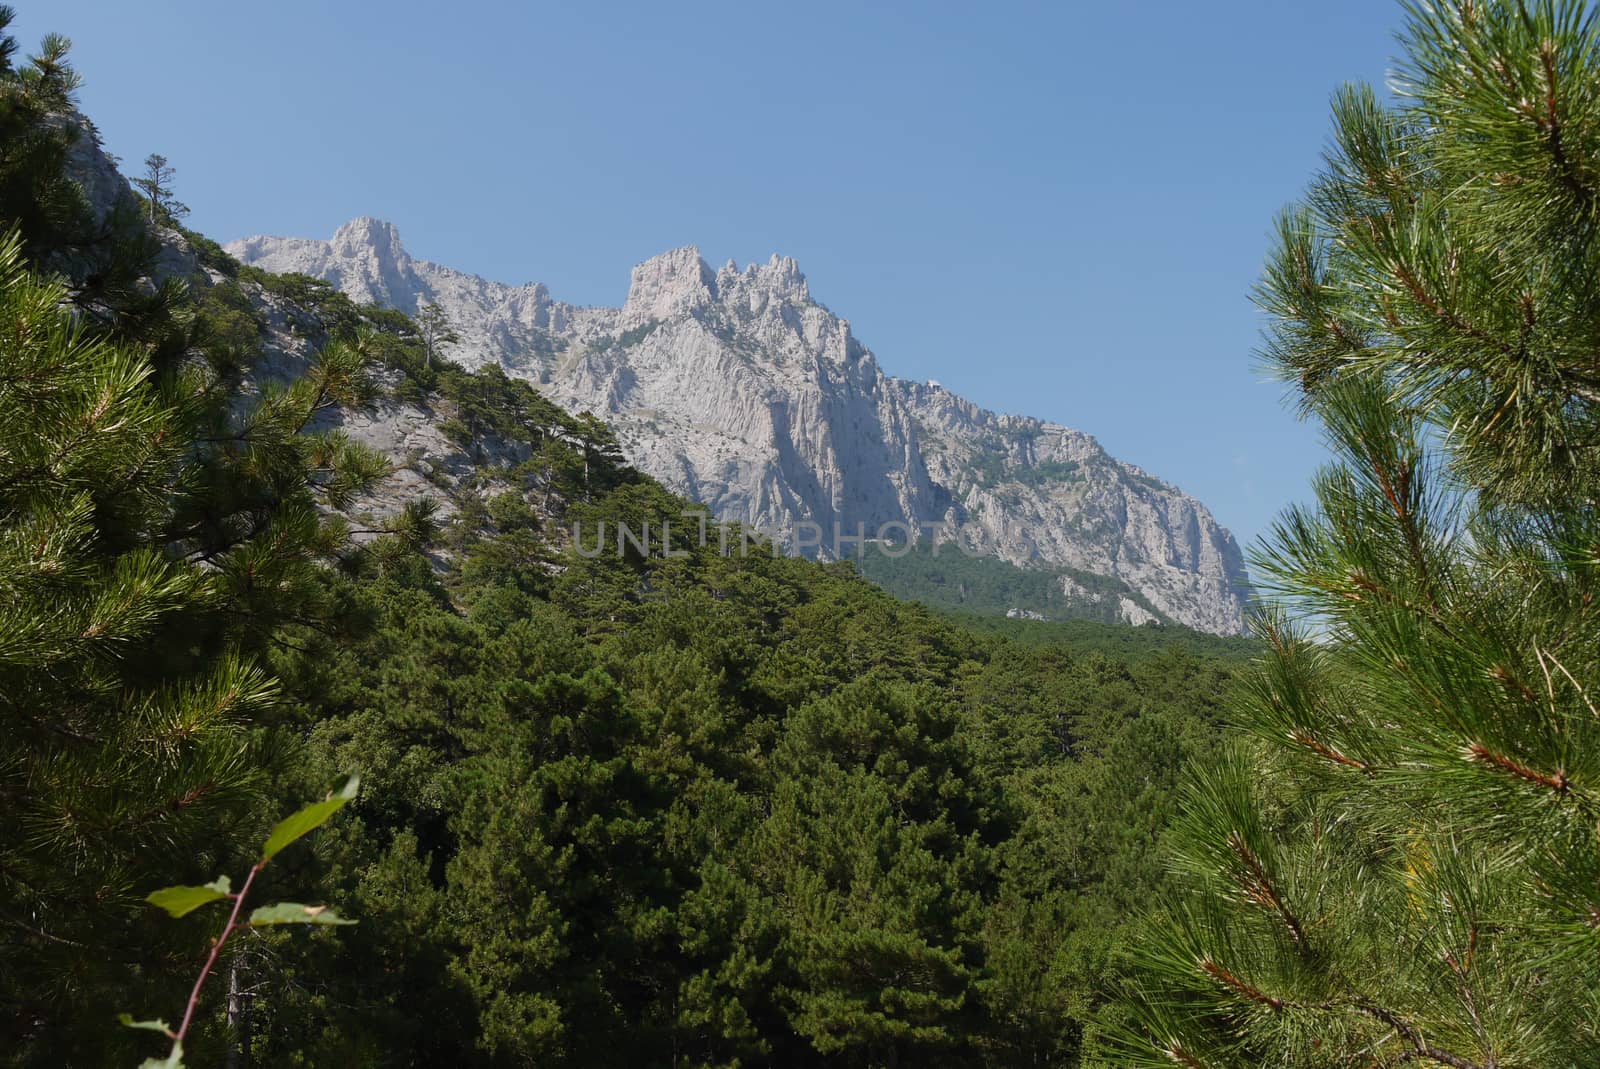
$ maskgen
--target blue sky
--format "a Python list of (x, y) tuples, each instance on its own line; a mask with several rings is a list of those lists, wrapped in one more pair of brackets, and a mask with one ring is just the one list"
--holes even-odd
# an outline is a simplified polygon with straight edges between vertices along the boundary
[(29, 50), (47, 30), (69, 35), (85, 83), (80, 99), (112, 151), (131, 163), (156, 150), (173, 160), (192, 225), (221, 241), (256, 233), (327, 237), (345, 219), (368, 213), (396, 223), (411, 254), (511, 283), (544, 280), (560, 299), (620, 304), (632, 264), (671, 247), (695, 243), (713, 264), (794, 255), (819, 299), (846, 318), (891, 374), (934, 379), (990, 408), (1050, 418), (1095, 434), (1109, 450), (1191, 491), (1246, 543), (1305, 490), (1322, 453), (1314, 430), (1296, 423), (1254, 364), (1262, 321), (1249, 301), (1274, 213), (1305, 186), (1327, 137), (1327, 99), (1342, 81), (1383, 81), (1401, 14), (1393, 0), (912, 5), (855, 3), (366, 3), (288, 0), (267, 4), (21, 0), (15, 29)]

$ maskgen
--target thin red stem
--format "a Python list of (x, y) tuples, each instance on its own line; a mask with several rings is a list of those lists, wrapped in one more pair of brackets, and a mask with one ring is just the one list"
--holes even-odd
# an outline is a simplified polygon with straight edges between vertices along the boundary
[(234, 898), (233, 908), (227, 924), (214, 942), (204, 966), (195, 983), (189, 997), (184, 1017), (174, 1039), (174, 1043), (181, 1043), (186, 1035), (197, 1008), (199, 996), (204, 983), (215, 964), (223, 946), (237, 926), (238, 917), (254, 879), (266, 862), (261, 861), (251, 868), (244, 884)]

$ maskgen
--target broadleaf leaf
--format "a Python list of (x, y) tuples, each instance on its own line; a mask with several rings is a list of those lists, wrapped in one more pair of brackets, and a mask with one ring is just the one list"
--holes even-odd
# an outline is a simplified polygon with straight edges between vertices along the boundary
[(174, 1035), (168, 1023), (162, 1019), (138, 1021), (134, 1020), (130, 1014), (125, 1012), (118, 1015), (118, 1022), (126, 1027), (159, 1032), (169, 1037)]
[(153, 892), (145, 898), (148, 903), (166, 911), (174, 918), (182, 917), (196, 909), (215, 901), (228, 897), (231, 892), (231, 883), (229, 877), (223, 876), (206, 885), (178, 885), (166, 887)]
[(324, 800), (309, 805), (281, 821), (273, 830), (263, 848), (262, 860), (269, 860), (286, 847), (322, 825), (340, 809), (355, 797), (360, 777), (352, 775), (341, 789)]
[(182, 1058), (183, 1053), (181, 1044), (175, 1042), (169, 1055), (165, 1059), (148, 1058), (140, 1064), (139, 1069), (183, 1069), (184, 1064)]
[(355, 921), (342, 918), (331, 908), (324, 906), (308, 906), (303, 904), (289, 902), (260, 907), (252, 912), (249, 922), (252, 927), (286, 924), (353, 925)]

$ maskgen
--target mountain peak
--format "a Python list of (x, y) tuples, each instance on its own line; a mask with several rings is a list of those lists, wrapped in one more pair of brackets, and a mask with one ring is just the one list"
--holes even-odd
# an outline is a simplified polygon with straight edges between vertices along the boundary
[(364, 215), (341, 225), (330, 240), (255, 236), (228, 243), (224, 248), (238, 259), (270, 271), (301, 273), (330, 280), (355, 300), (383, 304), (410, 312), (416, 309), (422, 295), (412, 259), (401, 242), (398, 230), (391, 223)]
[(637, 324), (685, 313), (714, 302), (718, 294), (717, 276), (703, 259), (697, 247), (689, 245), (658, 254), (633, 268), (629, 292), (622, 314), (625, 321)]
[(730, 259), (716, 275), (720, 294), (725, 300), (748, 296), (754, 300), (775, 299), (803, 304), (811, 300), (806, 278), (793, 258), (774, 253), (765, 264), (751, 263), (741, 270), (736, 262)]
[[(813, 302), (796, 260), (783, 256), (714, 271), (693, 245), (669, 250), (634, 266), (624, 308), (579, 307), (551, 301), (543, 286), (508, 287), (407, 256), (392, 225), (362, 217), (347, 223), (331, 241), (255, 237), (231, 246), (244, 262), (326, 278), (354, 298), (409, 310), (436, 301), (448, 311), (463, 339), (451, 356), (471, 367), (494, 362), (566, 408), (593, 411), (609, 421), (629, 462), (703, 504), (716, 516), (762, 529), (795, 532), (802, 521), (826, 530), (942, 523), (965, 550), (1025, 566), (1038, 562), (1106, 576), (1143, 599), (1120, 604), (1119, 617), (1137, 622), (1151, 614), (1222, 634), (1239, 631), (1247, 585), (1237, 545), (1200, 503), (1114, 458), (1085, 434), (1029, 418), (997, 415), (944, 389), (887, 377), (842, 319)], [(674, 330), (639, 329), (674, 320)]]
[(376, 255), (380, 260), (392, 262), (410, 261), (410, 257), (402, 244), (398, 229), (392, 223), (369, 216), (359, 216), (339, 227), (330, 242), (334, 254), (341, 256), (358, 255), (369, 252)]

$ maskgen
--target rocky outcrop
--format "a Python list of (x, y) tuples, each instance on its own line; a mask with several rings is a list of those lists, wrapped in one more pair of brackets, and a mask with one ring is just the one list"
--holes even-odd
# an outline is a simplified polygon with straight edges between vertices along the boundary
[[(328, 241), (253, 236), (227, 247), (239, 259), (271, 271), (304, 273), (328, 280), (354, 298), (413, 312), (432, 302), (446, 310), (463, 339), (449, 355), (469, 368), (495, 361), (571, 410), (590, 410), (612, 425), (631, 464), (708, 507), (720, 518), (774, 530), (791, 543), (818, 540), (821, 555), (833, 555), (833, 531), (900, 538), (919, 528), (1018, 565), (1049, 564), (1119, 578), (1168, 619), (1214, 633), (1238, 633), (1247, 592), (1239, 548), (1199, 502), (1149, 474), (1108, 455), (1090, 435), (1050, 422), (989, 412), (934, 384), (889, 377), (844, 320), (813, 299), (805, 277), (791, 258), (712, 270), (692, 246), (667, 252), (635, 267), (627, 299), (619, 309), (580, 307), (553, 300), (544, 285), (508, 286), (410, 257), (391, 224), (357, 218)], [(1126, 598), (1122, 618), (1143, 623), (1149, 612)]]
[[(488, 494), (511, 485), (502, 470), (526, 458), (526, 449), (508, 441), (483, 442), (471, 454), (449, 439), (441, 429), (450, 414), (427, 406), (381, 398), (362, 408), (331, 407), (317, 416), (310, 431), (336, 430), (390, 459), (390, 470), (346, 509), (351, 519), (381, 522), (421, 497), (433, 499), (439, 519), (448, 519), (457, 512), (455, 501), (465, 493)], [(260, 321), (260, 350), (244, 370), (238, 404), (247, 408), (263, 387), (284, 385), (306, 375), (316, 356), (320, 343), (302, 330), (307, 310), (248, 281), (241, 288)], [(68, 167), (82, 189), (97, 222), (106, 223), (116, 212), (139, 208), (130, 186), (104, 151), (92, 126), (79, 115), (67, 115), (62, 118), (79, 132), (69, 152)], [(187, 279), (202, 287), (229, 281), (220, 272), (206, 266), (179, 230), (157, 226), (143, 231), (156, 244), (148, 278), (142, 281), (149, 291), (168, 278)], [(395, 375), (379, 371), (379, 386), (393, 386)], [(358, 543), (373, 535), (370, 530), (353, 536)]]
[[(533, 448), (526, 434), (491, 432), (465, 444), (445, 432), (460, 407), (438, 393), (405, 389), (401, 372), (377, 366), (373, 371), (374, 399), (355, 407), (331, 405), (314, 416), (308, 431), (338, 433), (385, 456), (389, 469), (339, 511), (352, 523), (351, 538), (359, 543), (381, 535), (392, 518), (423, 498), (432, 502), (435, 519), (450, 520), (471, 500), (485, 501), (503, 492), (527, 492), (528, 478), (514, 470), (530, 458)], [(233, 408), (243, 422), (268, 387), (281, 387), (305, 376), (330, 338), (327, 322), (317, 309), (249, 278), (237, 279), (211, 256), (201, 254), (180, 229), (146, 223), (143, 205), (104, 148), (92, 124), (80, 114), (67, 111), (54, 120), (74, 131), (66, 166), (83, 193), (102, 238), (59, 264), (60, 273), (70, 278), (103, 262), (113, 239), (140, 238), (151, 242), (147, 273), (134, 283), (150, 296), (160, 284), (176, 280), (200, 290), (235, 284), (259, 330), (256, 347), (241, 363)], [(389, 251), (368, 261), (384, 271), (372, 278), (403, 293), (406, 258), (395, 236)], [(371, 231), (350, 230), (344, 252), (378, 246), (394, 231), (376, 223)], [(540, 506), (548, 518), (564, 507), (559, 492), (546, 492)], [(447, 565), (449, 551), (434, 549), (435, 564)], [(548, 534), (558, 545), (562, 531), (556, 524)], [(460, 275), (466, 288), (482, 280)]]

